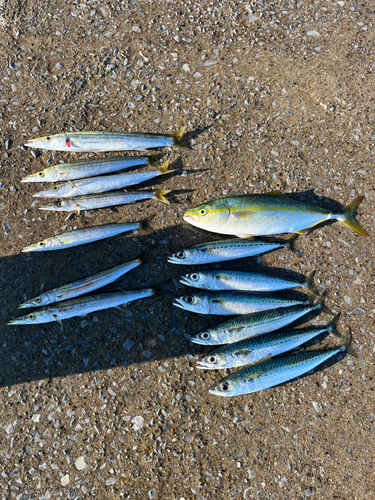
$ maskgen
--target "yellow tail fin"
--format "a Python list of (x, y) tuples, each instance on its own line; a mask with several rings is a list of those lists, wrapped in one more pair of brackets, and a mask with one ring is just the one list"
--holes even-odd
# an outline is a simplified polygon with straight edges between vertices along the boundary
[(170, 190), (164, 190), (162, 191), (155, 191), (154, 196), (155, 199), (157, 199), (162, 202), (166, 204), (170, 204), (170, 202), (163, 196), (168, 194), (172, 191)]
[(359, 196), (343, 208), (341, 217), (338, 218), (342, 223), (354, 231), (363, 236), (369, 237), (369, 235), (366, 230), (359, 225), (354, 219), (353, 216), (355, 211), (358, 207), (364, 198), (364, 196)]
[(173, 141), (173, 147), (180, 148), (191, 149), (190, 146), (186, 145), (185, 144), (181, 142), (181, 139), (186, 130), (187, 126), (185, 126), (183, 127), (172, 135)]
[(164, 164), (160, 167), (158, 169), (160, 173), (160, 175), (170, 173), (175, 171), (173, 170), (168, 170), (169, 161), (171, 160), (167, 159)]

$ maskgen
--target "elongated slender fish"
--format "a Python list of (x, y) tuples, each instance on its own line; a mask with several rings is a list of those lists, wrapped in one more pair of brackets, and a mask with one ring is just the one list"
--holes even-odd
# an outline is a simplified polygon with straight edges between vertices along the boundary
[(15, 319), (8, 322), (8, 325), (30, 325), (34, 324), (47, 323), (56, 321), (62, 325), (62, 320), (78, 316), (84, 316), (90, 313), (101, 310), (120, 306), (136, 300), (153, 296), (159, 291), (157, 288), (148, 288), (146, 289), (134, 290), (128, 291), (109, 293), (79, 298), (67, 301), (57, 305), (41, 309), (27, 315)]
[(97, 159), (91, 159), (85, 160), (75, 163), (69, 163), (59, 164), (30, 175), (24, 178), (21, 182), (53, 182), (74, 180), (96, 176), (124, 170), (133, 167), (147, 165), (159, 167), (154, 161), (156, 156), (136, 157), (138, 156), (116, 156), (114, 157), (108, 157)]
[(230, 292), (198, 292), (175, 299), (174, 305), (182, 309), (201, 314), (224, 315), (241, 315), (278, 308), (289, 307), (297, 304), (301, 305), (311, 303), (308, 298), (301, 300), (280, 298), (279, 296), (267, 293), (260, 294), (241, 292)]
[(25, 146), (39, 149), (72, 152), (99, 152), (122, 151), (132, 151), (136, 150), (140, 151), (152, 148), (158, 148), (170, 146), (176, 148), (188, 148), (180, 141), (186, 129), (186, 126), (175, 133), (171, 135), (139, 133), (95, 132), (72, 132), (64, 133), (33, 139), (26, 143)]
[(179, 251), (169, 257), (168, 262), (176, 264), (189, 265), (213, 263), (238, 259), (257, 255), (278, 249), (284, 247), (288, 247), (294, 250), (295, 236), (288, 241), (280, 242), (270, 242), (257, 240), (239, 239), (232, 239), (213, 241), (197, 245), (190, 248)]
[(362, 236), (368, 236), (367, 232), (354, 220), (353, 213), (365, 197), (360, 196), (344, 207), (341, 212), (335, 214), (316, 205), (302, 202), (292, 199), (277, 190), (264, 194), (242, 195), (217, 199), (203, 204), (189, 210), (184, 215), (184, 220), (197, 227), (217, 233), (246, 237), (260, 235), (270, 235), (284, 233), (302, 233), (324, 221), (337, 219), (344, 224)]
[(209, 392), (215, 395), (228, 397), (246, 394), (264, 390), (279, 384), (283, 383), (300, 376), (316, 367), (327, 360), (340, 353), (347, 352), (354, 355), (353, 351), (344, 345), (337, 348), (321, 350), (313, 350), (307, 351), (303, 350), (295, 354), (283, 356), (239, 370), (226, 377), (210, 388)]
[(173, 170), (168, 170), (169, 159), (159, 169), (150, 171), (133, 173), (128, 173), (105, 176), (88, 178), (62, 184), (55, 185), (52, 189), (39, 192), (33, 195), (34, 197), (45, 198), (73, 197), (105, 192), (119, 189), (144, 182), (158, 176), (173, 172)]
[(93, 242), (118, 235), (125, 232), (139, 230), (149, 230), (149, 217), (138, 222), (132, 223), (127, 223), (109, 224), (85, 228), (72, 231), (46, 239), (35, 244), (26, 247), (21, 251), (24, 252), (47, 251), (64, 249)]
[(136, 267), (147, 261), (147, 258), (145, 252), (137, 258), (131, 261), (103, 271), (87, 277), (64, 285), (42, 293), (38, 296), (20, 305), (19, 308), (40, 307), (49, 305), (53, 303), (71, 299), (98, 289), (103, 287), (117, 280)]
[(169, 204), (169, 202), (164, 196), (170, 192), (170, 190), (163, 190), (165, 191), (141, 192), (111, 193), (107, 193), (61, 200), (51, 205), (39, 207), (40, 210), (61, 211), (72, 212), (77, 210), (78, 214), (81, 210), (90, 210), (120, 205), (129, 204), (150, 199), (158, 200), (165, 204)]
[(284, 279), (268, 273), (257, 273), (241, 271), (197, 271), (186, 275), (179, 281), (183, 284), (197, 288), (216, 291), (222, 290), (255, 291), (275, 291), (299, 287), (308, 287), (312, 292), (316, 292), (311, 283), (315, 273), (315, 270), (306, 277), (306, 281), (302, 283), (297, 281)]
[(197, 361), (197, 368), (204, 369), (215, 369), (236, 368), (241, 366), (245, 366), (257, 363), (295, 349), (321, 334), (325, 332), (331, 332), (340, 338), (341, 336), (336, 329), (336, 325), (339, 315), (337, 315), (330, 324), (323, 326), (302, 328), (297, 330), (279, 331), (256, 337), (232, 344), (228, 344), (217, 349)]
[(208, 345), (231, 344), (245, 339), (254, 337), (278, 330), (294, 322), (305, 315), (315, 310), (320, 310), (328, 314), (334, 315), (323, 303), (322, 297), (317, 304), (308, 306), (294, 306), (264, 311), (234, 318), (204, 330), (191, 338), (191, 342), (203, 345)]

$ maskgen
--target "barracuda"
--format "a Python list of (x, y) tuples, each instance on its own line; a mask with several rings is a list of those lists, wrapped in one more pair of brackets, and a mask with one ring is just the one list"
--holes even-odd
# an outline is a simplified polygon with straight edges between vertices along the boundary
[(74, 180), (101, 175), (123, 170), (133, 167), (147, 165), (158, 167), (154, 160), (158, 157), (157, 155), (145, 157), (127, 157), (121, 156), (100, 158), (95, 160), (91, 159), (73, 163), (59, 164), (48, 168), (44, 170), (28, 176), (20, 181), (25, 183), (30, 182), (53, 182)]
[(174, 171), (172, 170), (168, 170), (169, 159), (157, 170), (135, 173), (128, 173), (83, 179), (53, 186), (50, 190), (38, 192), (32, 196), (42, 198), (61, 198), (81, 196), (110, 191), (120, 189), (147, 181), (155, 177), (169, 173)]
[(285, 233), (302, 233), (322, 222), (329, 220), (338, 220), (362, 236), (368, 236), (368, 234), (353, 218), (354, 212), (364, 198), (360, 196), (344, 207), (340, 213), (332, 213), (316, 205), (302, 202), (292, 199), (277, 190), (263, 194), (243, 195), (218, 199), (203, 204), (189, 210), (184, 215), (184, 220), (197, 227), (217, 233), (246, 237), (262, 235), (271, 235)]
[(115, 206), (129, 204), (150, 199), (158, 200), (165, 204), (169, 204), (169, 202), (164, 196), (171, 192), (170, 190), (163, 190), (165, 191), (143, 192), (129, 192), (117, 194), (115, 193), (101, 194), (89, 196), (83, 196), (75, 198), (61, 200), (52, 205), (50, 205), (39, 207), (40, 210), (59, 211), (63, 211), (70, 212), (77, 211), (78, 213), (82, 210), (90, 210)]
[(186, 129), (186, 125), (172, 135), (154, 134), (130, 133), (92, 132), (70, 132), (47, 136), (40, 138), (33, 139), (27, 142), (25, 146), (39, 149), (59, 151), (65, 151), (73, 153), (78, 152), (100, 152), (123, 151), (142, 151), (147, 149), (164, 147), (183, 148), (188, 147), (180, 141)]
[(331, 332), (340, 338), (341, 336), (336, 329), (336, 325), (339, 315), (337, 315), (329, 325), (303, 328), (297, 330), (279, 331), (260, 336), (224, 346), (215, 350), (208, 355), (202, 358), (197, 361), (197, 368), (204, 369), (218, 369), (233, 368), (250, 365), (257, 363), (295, 349), (307, 342), (326, 332)]

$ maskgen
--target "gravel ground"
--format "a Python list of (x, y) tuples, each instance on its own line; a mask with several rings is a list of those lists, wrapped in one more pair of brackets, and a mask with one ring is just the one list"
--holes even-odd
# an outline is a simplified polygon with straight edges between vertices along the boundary
[[(320, 227), (299, 239), (300, 257), (284, 249), (258, 259), (234, 262), (220, 268), (254, 269), (264, 265), (305, 274), (317, 268), (317, 285), (327, 293), (326, 304), (341, 315), (339, 331), (351, 330), (358, 359), (346, 358), (299, 380), (257, 394), (229, 399), (212, 397), (207, 390), (221, 375), (195, 369), (196, 356), (208, 350), (190, 343), (188, 336), (217, 321), (172, 308), (172, 299), (185, 289), (174, 282), (172, 295), (131, 304), (123, 312), (115, 309), (53, 325), (6, 327), (6, 321), (19, 315), (18, 304), (48, 289), (132, 259), (147, 246), (156, 261), (133, 271), (110, 289), (135, 288), (184, 274), (190, 269), (166, 263), (166, 257), (184, 247), (217, 237), (184, 224), (181, 216), (187, 208), (214, 197), (279, 189), (301, 200), (315, 202), (334, 211), (361, 193), (367, 197), (358, 210), (358, 219), (371, 235), (374, 230), (375, 187), (371, 179), (374, 157), (374, 9), (371, 1), (330, 1), (170, 2), (0, 0), (1, 95), (0, 206), (1, 250), (0, 499), (40, 499), (65, 498), (194, 500), (223, 499), (368, 499), (374, 497), (374, 342), (373, 243), (337, 222)], [(22, 146), (26, 139), (64, 131), (89, 130), (172, 133), (187, 124), (186, 142), (193, 150), (169, 151), (175, 173), (145, 186), (173, 190), (170, 207), (152, 200), (141, 204), (83, 213), (66, 220), (66, 214), (40, 212), (33, 196), (41, 187), (19, 183), (22, 177), (56, 163), (73, 159), (70, 154), (32, 151)], [(67, 251), (21, 255), (22, 247), (66, 230), (113, 222), (137, 220), (154, 215), (152, 234), (137, 233)], [(327, 315), (311, 318), (317, 325), (326, 323)], [(336, 345), (338, 340), (327, 338), (322, 345)]]

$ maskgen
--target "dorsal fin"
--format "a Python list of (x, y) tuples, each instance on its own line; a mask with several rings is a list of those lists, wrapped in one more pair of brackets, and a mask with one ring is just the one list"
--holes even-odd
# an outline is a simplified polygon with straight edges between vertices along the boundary
[(278, 190), (274, 190), (269, 192), (268, 191), (267, 195), (270, 196), (286, 198), (288, 198), (287, 196), (280, 191)]

